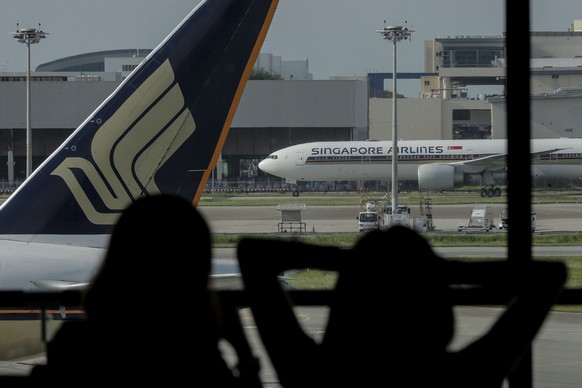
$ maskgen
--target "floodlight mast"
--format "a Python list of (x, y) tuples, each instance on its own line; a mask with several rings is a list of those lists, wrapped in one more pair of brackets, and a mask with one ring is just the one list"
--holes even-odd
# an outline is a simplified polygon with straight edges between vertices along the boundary
[(31, 119), (30, 76), (30, 45), (38, 43), (49, 34), (40, 29), (40, 22), (38, 29), (34, 28), (19, 28), (19, 24), (17, 22), (17, 31), (10, 33), (18, 42), (26, 44), (27, 48), (27, 59), (26, 82), (26, 177), (30, 176), (32, 169), (32, 148)]
[(392, 206), (392, 215), (396, 215), (398, 208), (398, 152), (397, 117), (397, 43), (403, 40), (409, 39), (414, 31), (402, 26), (386, 26), (382, 29), (377, 31), (384, 39), (393, 43), (393, 73), (392, 77), (393, 83), (393, 92), (392, 99), (393, 103), (392, 118), (392, 198), (391, 202)]

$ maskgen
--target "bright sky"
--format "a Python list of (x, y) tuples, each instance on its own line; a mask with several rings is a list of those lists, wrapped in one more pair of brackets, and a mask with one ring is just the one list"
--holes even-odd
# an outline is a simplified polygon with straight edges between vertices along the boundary
[[(298, 60), (308, 58), (310, 71), (316, 79), (328, 79), (330, 75), (343, 76), (364, 75), (369, 72), (392, 72), (392, 44), (383, 40), (376, 30), (386, 25), (401, 25), (405, 23), (413, 30), (412, 40), (399, 43), (397, 47), (397, 70), (404, 72), (423, 71), (424, 41), (438, 37), (464, 35), (501, 35), (505, 28), (503, 0), (442, 0), (438, 1), (414, 0), (279, 0), (279, 5), (262, 51), (280, 56), (285, 60)], [(10, 35), (18, 27), (37, 27), (41, 22), (41, 29), (49, 34), (46, 39), (31, 47), (31, 65), (33, 69), (40, 64), (69, 56), (95, 51), (131, 48), (153, 48), (198, 4), (197, 0), (3, 0), (0, 16), (0, 72), (24, 72), (26, 68), (26, 48)], [(566, 31), (575, 19), (582, 19), (582, 0), (531, 0), (532, 31)], [(406, 86), (399, 83), (398, 91), (406, 94)], [(414, 90), (418, 91), (418, 81), (414, 81)]]

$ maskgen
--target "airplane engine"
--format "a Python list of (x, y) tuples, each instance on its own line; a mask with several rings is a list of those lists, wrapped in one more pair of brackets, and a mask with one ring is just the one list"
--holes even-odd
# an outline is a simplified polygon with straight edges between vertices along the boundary
[(437, 163), (433, 164), (428, 164), (420, 165), (418, 169), (419, 190), (438, 191), (454, 188), (458, 184), (462, 184), (464, 181), (464, 175), (463, 171), (447, 164), (440, 164)]

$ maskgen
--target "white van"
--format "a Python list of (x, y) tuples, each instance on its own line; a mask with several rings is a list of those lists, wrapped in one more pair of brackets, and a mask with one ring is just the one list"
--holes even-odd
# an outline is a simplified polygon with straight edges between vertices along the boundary
[[(508, 227), (508, 220), (509, 220), (508, 216), (507, 209), (503, 209), (499, 216), (498, 228), (501, 229), (507, 229)], [(536, 228), (537, 215), (535, 211), (531, 211), (530, 219), (531, 225), (531, 233), (535, 232)]]

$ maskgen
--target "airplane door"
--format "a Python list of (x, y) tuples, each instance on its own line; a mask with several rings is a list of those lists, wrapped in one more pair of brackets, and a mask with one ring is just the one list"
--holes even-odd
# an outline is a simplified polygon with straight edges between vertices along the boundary
[(304, 165), (305, 163), (305, 161), (304, 152), (296, 152), (296, 165)]

